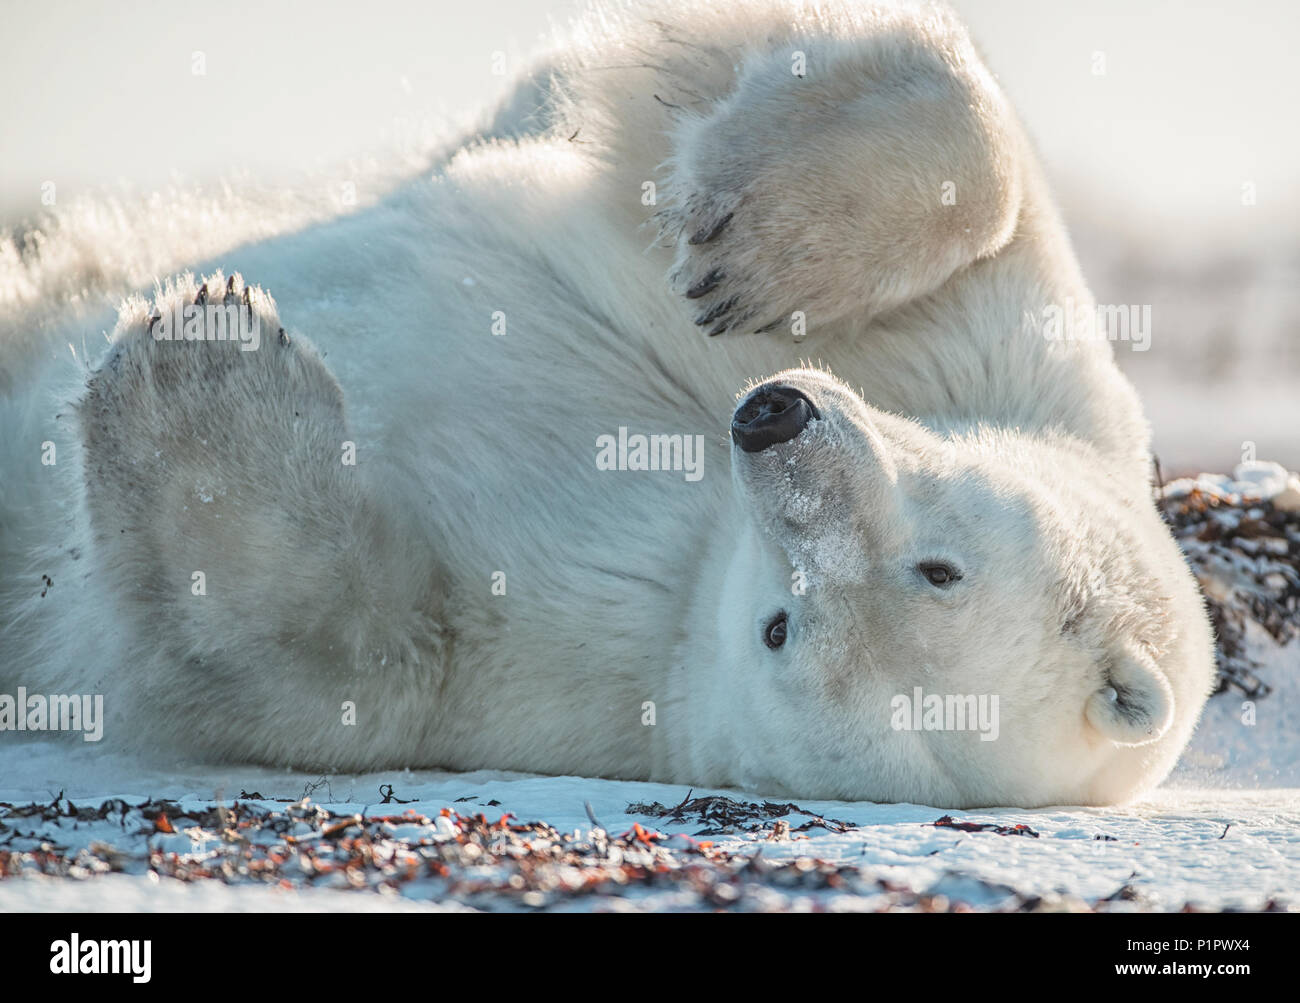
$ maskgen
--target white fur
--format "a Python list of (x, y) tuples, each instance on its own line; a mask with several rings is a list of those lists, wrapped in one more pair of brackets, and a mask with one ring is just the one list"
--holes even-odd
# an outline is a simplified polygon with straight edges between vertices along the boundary
[[(486, 138), (364, 211), (235, 248), (206, 263), (208, 295), (248, 296), (264, 332), (259, 350), (150, 338), (150, 315), (199, 295), (190, 274), (128, 301), (86, 388), (69, 386), (64, 327), (15, 300), (0, 341), (5, 436), (0, 506), (4, 612), (0, 687), (107, 694), (110, 742), (315, 768), (491, 767), (743, 787), (807, 797), (903, 800), (950, 806), (1114, 802), (1144, 791), (1165, 776), (1193, 729), (1213, 676), (1210, 630), (1193, 580), (1150, 500), (1146, 422), (1106, 343), (1051, 341), (1024, 326), (1047, 305), (1090, 299), (1027, 142), (964, 32), (944, 10), (736, 1), (607, 8), (585, 20), (504, 108)], [(726, 428), (739, 395), (777, 375), (812, 397), (822, 415), (794, 440), (754, 454), (730, 447)], [(929, 693), (998, 695), (1000, 736), (890, 728), (890, 700), (919, 686)], [(596, 439), (618, 431), (704, 436), (703, 476), (597, 470)], [(916, 569), (937, 558), (961, 569), (961, 581), (937, 590)], [(762, 627), (780, 609), (790, 616), (787, 644), (770, 651)], [(44, 441), (57, 443), (58, 464), (39, 464)], [(790, 336), (795, 313), (807, 319), (806, 343)], [(340, 462), (345, 441), (356, 443), (357, 466)], [(193, 572), (206, 575), (207, 595), (191, 594)]]

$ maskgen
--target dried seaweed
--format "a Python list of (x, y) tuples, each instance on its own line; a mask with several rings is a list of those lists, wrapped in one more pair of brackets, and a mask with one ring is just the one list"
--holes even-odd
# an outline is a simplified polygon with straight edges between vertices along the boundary
[(1288, 645), (1300, 632), (1300, 512), (1279, 510), (1271, 502), (1220, 494), (1197, 486), (1185, 489), (1174, 484), (1162, 491), (1159, 505), (1202, 588), (1217, 639), (1218, 693), (1232, 691), (1254, 701), (1268, 696), (1272, 688), (1257, 675), (1261, 665), (1250, 656), (1247, 635), (1251, 623), (1258, 626), (1280, 645)]
[(789, 831), (802, 832), (814, 828), (823, 828), (833, 832), (844, 832), (857, 827), (851, 823), (825, 818), (791, 803), (783, 804), (765, 801), (761, 803), (740, 801), (722, 796), (691, 798), (692, 790), (682, 802), (670, 809), (657, 802), (629, 804), (626, 813), (665, 819), (674, 824), (685, 824), (690, 816), (694, 816), (693, 823), (706, 826), (695, 835), (720, 835), (764, 830), (774, 820), (793, 814), (806, 816), (810, 820), (796, 827), (789, 827)]
[(999, 825), (992, 823), (977, 823), (955, 819), (950, 815), (945, 815), (932, 823), (925, 823), (938, 828), (948, 828), (966, 832), (993, 832), (1000, 835), (1023, 836), (1039, 838), (1041, 834), (1025, 824), (1017, 824), (1009, 826)]

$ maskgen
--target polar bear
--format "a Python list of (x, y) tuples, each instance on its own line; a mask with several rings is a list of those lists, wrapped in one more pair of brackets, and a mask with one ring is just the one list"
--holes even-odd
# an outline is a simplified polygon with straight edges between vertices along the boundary
[[(489, 126), (427, 177), (405, 184), (376, 206), (277, 238), (251, 241), (123, 305), (106, 355), (62, 409), (17, 404), (7, 455), (5, 679), (32, 691), (104, 693), (108, 743), (313, 769), (491, 768), (664, 781), (810, 798), (916, 802), (945, 807), (1116, 803), (1158, 784), (1184, 748), (1212, 684), (1212, 634), (1195, 582), (1151, 501), (1147, 424), (1105, 341), (1051, 338), (1035, 318), (1090, 297), (1025, 135), (962, 27), (946, 8), (753, 0), (706, 6), (671, 0), (596, 11), (518, 89)], [(54, 443), (66, 458), (42, 467), (40, 445)], [(47, 365), (25, 387), (57, 387)]]

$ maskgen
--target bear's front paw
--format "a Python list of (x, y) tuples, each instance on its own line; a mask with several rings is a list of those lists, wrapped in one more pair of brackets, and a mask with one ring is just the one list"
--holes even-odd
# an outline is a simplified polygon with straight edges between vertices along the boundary
[(833, 321), (865, 301), (863, 276), (873, 264), (861, 251), (862, 219), (880, 211), (860, 177), (866, 166), (853, 156), (864, 143), (862, 123), (844, 108), (844, 93), (856, 89), (841, 83), (829, 93), (827, 84), (792, 76), (785, 53), (751, 53), (733, 94), (716, 103), (707, 115), (683, 117), (677, 124), (666, 199), (658, 214), (661, 242), (677, 249), (668, 278), (674, 291), (688, 300), (694, 322), (711, 335), (770, 331), (795, 322), (801, 314), (809, 325)]
[(745, 56), (733, 91), (703, 111), (683, 110), (675, 127), (665, 202), (658, 216), (662, 238), (677, 249), (669, 282), (692, 305), (694, 321), (709, 333), (768, 330), (802, 321), (808, 333), (850, 317), (866, 320), (934, 291), (955, 272), (1003, 247), (1014, 232), (1020, 198), (1018, 140), (992, 82), (970, 68), (975, 58), (959, 35), (952, 45), (935, 46), (924, 28), (905, 18), (857, 37), (806, 40)]
[(744, 196), (717, 194), (708, 196), (695, 195), (687, 197), (681, 210), (664, 213), (660, 223), (666, 238), (676, 244), (679, 251), (669, 278), (674, 290), (692, 302), (695, 323), (712, 336), (731, 330), (756, 333), (773, 330), (787, 318), (791, 305), (778, 302), (780, 286), (763, 282), (766, 270), (760, 258), (759, 237), (748, 217)]

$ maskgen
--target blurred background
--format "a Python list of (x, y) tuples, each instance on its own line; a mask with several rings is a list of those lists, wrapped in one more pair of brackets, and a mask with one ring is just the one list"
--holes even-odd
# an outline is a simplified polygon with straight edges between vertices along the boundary
[[(1300, 6), (1286, 0), (1240, 0), (1230, 4), (1145, 0), (956, 0), (957, 7), (1037, 142), (1099, 303), (1151, 306), (1150, 350), (1117, 343), (1116, 356), (1144, 396), (1165, 474), (1229, 469), (1245, 455), (1300, 467), (1300, 145), (1297, 135), (1295, 46), (1300, 39)], [(300, 185), (341, 163), (385, 163), (390, 175), (417, 168), (436, 138), (466, 126), (501, 96), (552, 27), (563, 25), (580, 6), (570, 0), (370, 1), (180, 3), (140, 0), (118, 6), (92, 2), (1, 0), (0, 91), (10, 95), (0, 116), (0, 225), (19, 228), (57, 191), (58, 203), (250, 177), (262, 184)]]

